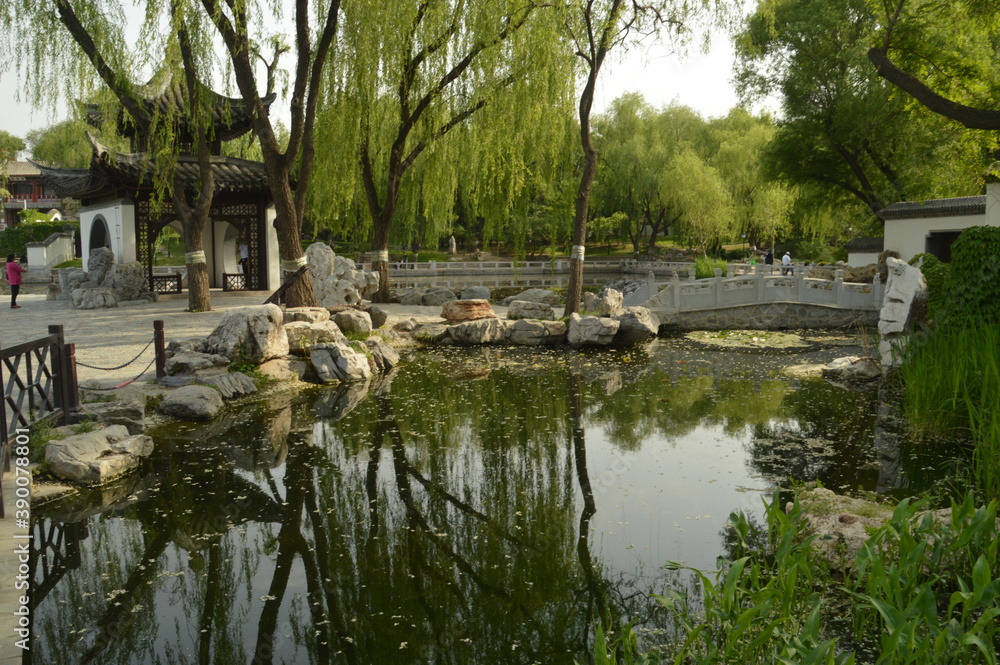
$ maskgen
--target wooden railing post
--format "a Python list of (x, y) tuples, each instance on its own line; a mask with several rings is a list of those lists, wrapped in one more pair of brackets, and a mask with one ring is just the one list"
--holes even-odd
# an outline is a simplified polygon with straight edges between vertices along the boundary
[(165, 351), (164, 328), (164, 320), (154, 320), (154, 342), (155, 364), (155, 370), (157, 379), (161, 379), (165, 377)]

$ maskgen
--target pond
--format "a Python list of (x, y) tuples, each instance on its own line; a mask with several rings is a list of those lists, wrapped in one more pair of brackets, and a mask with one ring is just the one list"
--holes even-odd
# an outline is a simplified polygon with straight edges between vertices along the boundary
[(32, 662), (73, 664), (236, 663), (588, 663), (597, 619), (636, 620), (651, 645), (671, 626), (649, 595), (691, 584), (671, 563), (711, 570), (726, 551), (726, 517), (739, 509), (760, 518), (763, 500), (790, 479), (822, 481), (827, 487), (904, 494), (942, 479), (950, 451), (902, 445), (876, 393), (846, 389), (818, 379), (791, 379), (779, 373), (787, 365), (828, 360), (858, 351), (839, 338), (819, 336), (798, 353), (713, 349), (679, 338), (660, 339), (641, 349), (588, 352), (489, 348), (420, 351), (374, 385), (317, 388), (234, 409), (211, 425), (172, 425), (153, 432), (158, 450), (144, 473), (118, 485), (41, 507), (34, 516)]

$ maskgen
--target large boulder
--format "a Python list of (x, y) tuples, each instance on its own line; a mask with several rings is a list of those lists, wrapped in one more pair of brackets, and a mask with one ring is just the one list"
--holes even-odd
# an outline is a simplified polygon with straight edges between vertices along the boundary
[(286, 381), (303, 380), (306, 375), (308, 367), (305, 361), (296, 359), (286, 358), (278, 358), (266, 362), (258, 367), (258, 372), (266, 376), (279, 381)]
[(533, 288), (524, 291), (518, 294), (504, 298), (499, 305), (506, 306), (516, 300), (542, 303), (555, 306), (560, 304), (561, 300), (558, 295), (547, 289)]
[(386, 322), (388, 318), (388, 313), (382, 308), (375, 305), (370, 305), (364, 309), (370, 317), (372, 328), (375, 329), (381, 328)]
[(822, 367), (821, 374), (823, 378), (850, 383), (863, 383), (881, 378), (881, 370), (879, 364), (875, 359), (869, 357), (849, 356), (836, 359)]
[(207, 377), (200, 380), (202, 384), (216, 389), (219, 393), (223, 400), (228, 400), (246, 396), (257, 392), (257, 387), (253, 380), (248, 376), (240, 372), (229, 372)]
[(51, 473), (60, 478), (86, 484), (102, 484), (139, 467), (142, 458), (150, 455), (154, 449), (153, 439), (144, 435), (130, 435), (125, 425), (114, 425), (101, 430), (70, 436), (61, 440), (50, 441), (46, 444), (45, 457)]
[(493, 318), (466, 322), (448, 327), (448, 335), (455, 344), (468, 345), (497, 344), (507, 342), (510, 330), (515, 322)]
[(598, 304), (598, 315), (602, 317), (610, 317), (615, 318), (623, 312), (622, 303), (623, 305), (623, 296), (621, 292), (615, 289), (603, 289), (598, 295), (597, 306)]
[(484, 286), (470, 286), (463, 289), (460, 295), (460, 300), (484, 300), (489, 301), (491, 296), (491, 292), (489, 288)]
[(284, 327), (288, 341), (290, 353), (298, 355), (304, 355), (308, 353), (311, 346), (321, 343), (330, 343), (347, 344), (347, 339), (336, 322), (327, 320), (315, 323), (308, 323), (304, 321), (298, 321), (286, 324)]
[(588, 345), (606, 346), (611, 344), (620, 326), (618, 321), (607, 317), (583, 316), (573, 312), (570, 317), (567, 335), (567, 341), (569, 345), (575, 348)]
[(552, 306), (544, 303), (520, 300), (516, 300), (509, 303), (507, 314), (507, 318), (513, 320), (525, 319), (546, 320), (554, 320), (554, 311)]
[(162, 413), (181, 420), (198, 421), (204, 421), (211, 420), (223, 406), (223, 400), (219, 391), (211, 387), (200, 385), (188, 385), (167, 393), (157, 409)]
[(363, 342), (368, 349), (370, 354), (368, 357), (373, 370), (385, 373), (393, 369), (399, 362), (400, 357), (397, 351), (379, 337), (371, 337)]
[(563, 321), (545, 321), (533, 319), (520, 319), (515, 321), (510, 331), (509, 340), (512, 344), (531, 346), (562, 343), (566, 339), (567, 327)]
[(136, 402), (125, 400), (116, 400), (108, 402), (94, 402), (81, 404), (81, 410), (85, 415), (102, 423), (106, 426), (119, 425), (124, 425), (130, 435), (142, 434), (145, 428), (144, 411), (143, 406)]
[(357, 269), (353, 261), (344, 257), (337, 256), (329, 246), (323, 243), (312, 243), (306, 250), (306, 258), (309, 265), (315, 293), (319, 304), (324, 307), (333, 307), (358, 304), (365, 296), (377, 291), (379, 283), (378, 273)]
[(286, 308), (283, 313), (283, 323), (287, 325), (288, 323), (299, 322), (316, 323), (330, 320), (330, 313), (328, 309), (324, 307), (297, 307), (295, 308)]
[(366, 335), (370, 334), (372, 330), (372, 324), (370, 315), (366, 311), (351, 308), (336, 312), (333, 316), (333, 320), (343, 333), (354, 333)]
[(471, 300), (453, 300), (446, 302), (442, 305), (441, 315), (447, 322), (457, 322), (496, 318), (496, 315), (491, 306), (488, 300), (478, 299)]
[(438, 306), (442, 305), (446, 302), (457, 299), (457, 296), (449, 289), (442, 287), (432, 287), (423, 295), (421, 304), (425, 306)]
[(250, 362), (258, 365), (268, 360), (288, 355), (289, 351), (288, 339), (282, 324), (284, 314), (276, 304), (231, 309), (224, 314), (219, 324), (200, 346), (202, 351), (226, 356), (235, 362)]
[(310, 350), (310, 359), (320, 380), (325, 383), (330, 383), (344, 381), (363, 381), (371, 378), (371, 367), (365, 354), (358, 352), (346, 345), (326, 343), (314, 345)]
[(103, 281), (103, 286), (112, 290), (120, 301), (130, 301), (150, 298), (151, 296), (146, 271), (140, 262), (131, 262), (122, 264), (115, 264), (108, 270)]
[(423, 305), (423, 300), (424, 296), (427, 292), (427, 289), (421, 288), (410, 288), (401, 293), (398, 297), (400, 304), (410, 306), (419, 306)]
[(652, 339), (657, 336), (660, 324), (658, 317), (644, 307), (629, 307), (615, 317), (619, 323), (619, 329), (614, 338), (614, 343), (622, 345), (632, 345)]
[(87, 274), (82, 268), (67, 268), (59, 270), (59, 289), (61, 293), (68, 297), (85, 282), (90, 281)]
[(175, 353), (164, 362), (164, 370), (168, 376), (192, 376), (199, 370), (228, 366), (230, 359), (222, 355), (202, 353), (192, 351)]
[(93, 288), (78, 288), (71, 292), (71, 297), (74, 307), (81, 309), (93, 309), (117, 307), (119, 299), (111, 289), (102, 287), (95, 287)]

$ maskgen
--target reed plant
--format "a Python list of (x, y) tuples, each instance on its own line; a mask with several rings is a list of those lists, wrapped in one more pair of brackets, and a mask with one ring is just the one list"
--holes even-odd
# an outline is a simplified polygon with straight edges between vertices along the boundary
[(727, 264), (725, 260), (701, 256), (696, 258), (694, 263), (695, 275), (697, 279), (711, 278), (715, 276), (714, 270), (718, 268), (722, 270), (723, 277), (726, 274)]
[(936, 329), (911, 342), (900, 374), (904, 383), (904, 401), (907, 418), (918, 433), (924, 435), (967, 434), (973, 445), (966, 479), (986, 500), (1000, 498), (1000, 324), (984, 324), (976, 326), (949, 326)]

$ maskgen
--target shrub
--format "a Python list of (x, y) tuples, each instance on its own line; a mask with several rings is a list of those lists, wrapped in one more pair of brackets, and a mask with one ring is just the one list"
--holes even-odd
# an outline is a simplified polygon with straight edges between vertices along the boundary
[(945, 290), (949, 272), (949, 264), (941, 262), (934, 254), (925, 253), (916, 255), (909, 261), (910, 265), (919, 265), (927, 283), (928, 291), (928, 317), (934, 321), (943, 310), (946, 302), (945, 295)]
[[(34, 221), (20, 224), (16, 227), (0, 231), (0, 252), (5, 258), (8, 253), (14, 253), (20, 256), (26, 254), (26, 245), (30, 242), (41, 242), (54, 233), (62, 232), (68, 223), (61, 221)], [(75, 232), (79, 233), (78, 225)]]
[(948, 305), (948, 319), (950, 324), (959, 325), (989, 323), (1000, 323), (1000, 228), (994, 227), (977, 226), (968, 228), (956, 239), (951, 248), (952, 260), (948, 274), (945, 291)]
[(698, 279), (714, 277), (714, 269), (719, 268), (725, 273), (727, 265), (725, 260), (720, 259), (716, 259), (705, 257), (698, 257), (695, 261), (695, 274)]

